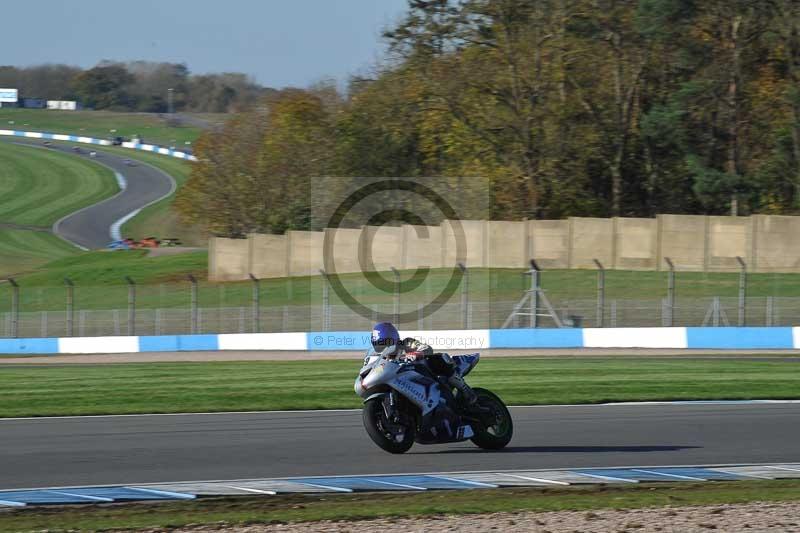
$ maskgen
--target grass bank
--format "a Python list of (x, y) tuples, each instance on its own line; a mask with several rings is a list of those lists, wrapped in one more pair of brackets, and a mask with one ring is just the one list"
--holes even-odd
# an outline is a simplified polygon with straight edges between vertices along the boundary
[(53, 260), (78, 254), (79, 250), (49, 232), (51, 226), (61, 217), (111, 196), (119, 190), (113, 171), (80, 158), (57, 152), (0, 142), (0, 230), (0, 277), (15, 274), (33, 269)]
[(0, 278), (18, 273), (32, 270), (54, 259), (72, 257), (81, 253), (79, 249), (49, 232), (0, 228)]
[[(262, 410), (360, 408), (361, 400), (352, 392), (352, 384), (359, 365), (357, 361), (270, 361), (262, 362), (168, 363), (46, 366), (4, 366), (0, 375), (0, 417), (28, 416), (235, 411)], [(511, 405), (548, 404), (586, 404), (613, 401), (749, 399), (800, 399), (800, 365), (792, 361), (732, 359), (571, 358), (567, 359), (521, 358), (485, 358), (469, 378), (470, 384), (492, 389)]]
[(81, 208), (93, 204), (118, 192), (119, 188), (113, 172), (102, 166), (84, 159), (58, 152), (4, 143), (0, 144), (0, 222), (5, 223), (49, 227), (60, 218)]
[(786, 502), (800, 500), (800, 480), (724, 482), (709, 484), (644, 484), (640, 486), (543, 489), (538, 488), (432, 492), (421, 494), (360, 494), (313, 496), (294, 495), (253, 498), (227, 498), (137, 505), (15, 509), (0, 514), (0, 531), (60, 531), (122, 529), (176, 528), (190, 525), (209, 525), (215, 528), (327, 520), (360, 520), (385, 517), (414, 517), (508, 512), (587, 511), (603, 509), (636, 509), (654, 507), (733, 504), (755, 502)]

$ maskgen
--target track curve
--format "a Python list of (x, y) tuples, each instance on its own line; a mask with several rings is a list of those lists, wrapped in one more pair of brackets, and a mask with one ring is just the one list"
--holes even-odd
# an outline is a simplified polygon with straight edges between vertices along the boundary
[(469, 443), (415, 447), (405, 455), (395, 457), (379, 450), (364, 433), (359, 411), (240, 413), (180, 415), (157, 415), (0, 420), (0, 489), (43, 486), (160, 482), (321, 475), (594, 467), (783, 462), (800, 460), (796, 443), (800, 438), (800, 404), (771, 404), (665, 405), (553, 406), (511, 408), (515, 421), (515, 438), (505, 452), (482, 452)]
[[(88, 249), (104, 248), (112, 239), (111, 229), (114, 224), (130, 214), (171, 195), (175, 190), (176, 184), (173, 178), (161, 170), (144, 163), (126, 158), (95, 147), (80, 147), (77, 153), (70, 145), (52, 144), (46, 148), (88, 158), (89, 151), (97, 151), (98, 158), (91, 160), (109, 168), (123, 178), (126, 187), (112, 197), (65, 216), (54, 224), (53, 232), (60, 237), (81, 247)], [(42, 144), (14, 139), (13, 143), (45, 149)], [(128, 165), (125, 160), (134, 161), (135, 166)]]

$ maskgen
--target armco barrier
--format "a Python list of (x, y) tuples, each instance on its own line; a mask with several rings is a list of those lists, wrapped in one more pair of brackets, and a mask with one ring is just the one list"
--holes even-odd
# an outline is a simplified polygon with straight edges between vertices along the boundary
[[(535, 329), (405, 331), (401, 335), (415, 337), (443, 351), (498, 349), (544, 348), (666, 348), (689, 349), (800, 349), (800, 327), (717, 327), (695, 328), (676, 327), (672, 328), (629, 328)], [(247, 350), (304, 351), (365, 351), (370, 345), (370, 332), (360, 331), (316, 332), (197, 335), (93, 337), (0, 339), (0, 354), (69, 354)]]
[[(6, 130), (0, 129), (0, 136), (8, 136), (72, 142), (87, 144), (106, 146), (111, 146), (112, 142), (108, 140), (74, 135), (12, 130)], [(154, 145), (129, 142), (124, 142), (121, 146), (126, 148), (161, 154), (181, 159), (196, 161), (198, 158), (184, 152), (161, 147)]]

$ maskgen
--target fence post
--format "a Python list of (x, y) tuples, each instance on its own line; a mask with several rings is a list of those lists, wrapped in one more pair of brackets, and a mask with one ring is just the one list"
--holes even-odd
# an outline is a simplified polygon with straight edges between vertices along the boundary
[(768, 296), (766, 299), (766, 310), (765, 325), (769, 327), (769, 326), (773, 326), (774, 318), (773, 320), (774, 306), (774, 300), (772, 296)]
[(328, 275), (324, 269), (319, 269), (322, 276), (323, 287), (322, 300), (322, 325), (323, 331), (329, 331), (330, 325), (330, 313), (329, 290), (329, 284)]
[(8, 282), (11, 284), (12, 288), (11, 317), (11, 337), (16, 339), (19, 335), (19, 286), (14, 278), (8, 278)]
[(617, 327), (617, 300), (615, 299), (613, 300), (612, 300), (610, 305), (611, 319), (611, 327), (613, 328)]
[(741, 327), (745, 326), (746, 322), (746, 290), (747, 280), (746, 263), (741, 257), (737, 256), (736, 259), (740, 266), (739, 287), (738, 316), (738, 326)]
[(135, 325), (136, 319), (136, 285), (133, 279), (129, 276), (125, 276), (125, 280), (128, 285), (128, 302), (127, 333), (130, 337), (136, 335), (136, 329)]
[(604, 328), (604, 313), (605, 291), (605, 269), (599, 260), (593, 259), (594, 262), (598, 269), (597, 286), (597, 327)]
[(70, 279), (65, 277), (64, 281), (66, 288), (66, 336), (70, 337), (74, 336), (74, 284)]
[(463, 272), (461, 299), (462, 321), (462, 329), (470, 329), (471, 326), (469, 318), (469, 271), (464, 263), (458, 263), (458, 268)]
[(675, 269), (673, 263), (669, 257), (663, 257), (669, 268), (668, 277), (668, 293), (667, 297), (668, 301), (668, 314), (667, 327), (672, 327), (674, 324), (675, 296)]
[(198, 283), (196, 278), (191, 273), (187, 277), (191, 284), (191, 294), (190, 298), (191, 312), (191, 334), (198, 334)]
[(390, 267), (395, 279), (394, 291), (393, 298), (393, 321), (395, 325), (399, 325), (400, 307), (400, 287), (401, 283), (400, 278), (401, 277), (399, 271), (394, 267)]
[(531, 303), (530, 326), (532, 328), (537, 328), (538, 326), (539, 292), (540, 288), (540, 270), (534, 259), (530, 259), (531, 271)]
[(260, 333), (260, 280), (251, 273), (248, 275), (253, 283), (252, 306), (252, 318), (253, 322), (252, 329), (253, 333)]

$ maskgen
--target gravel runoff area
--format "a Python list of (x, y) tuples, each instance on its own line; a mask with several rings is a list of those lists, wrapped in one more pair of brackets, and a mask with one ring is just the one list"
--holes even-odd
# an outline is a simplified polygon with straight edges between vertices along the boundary
[(484, 533), (489, 531), (508, 532), (559, 533), (593, 532), (666, 533), (707, 533), (711, 531), (736, 533), (745, 532), (800, 532), (800, 502), (786, 503), (761, 503), (718, 505), (699, 507), (650, 508), (631, 510), (611, 510), (501, 513), (459, 516), (441, 516), (422, 518), (401, 518), (355, 521), (327, 521), (293, 524), (276, 524), (227, 527), (222, 523), (211, 526), (171, 529), (170, 532), (196, 532), (217, 531), (251, 533), (360, 533), (379, 531), (383, 533), (432, 532)]
[[(365, 356), (363, 351), (231, 351), (152, 352), (123, 354), (53, 355), (6, 356), (0, 355), (0, 364), (92, 364), (115, 363), (173, 362), (248, 361), (328, 360), (332, 359), (359, 360)], [(580, 349), (519, 349), (453, 350), (449, 352), (453, 355), (479, 351), (483, 357), (592, 357), (624, 356), (639, 357), (643, 356), (662, 357), (689, 357), (706, 356), (723, 358), (749, 356), (754, 358), (779, 357), (783, 359), (800, 358), (800, 350), (690, 350), (686, 349), (596, 348), (584, 348)]]

